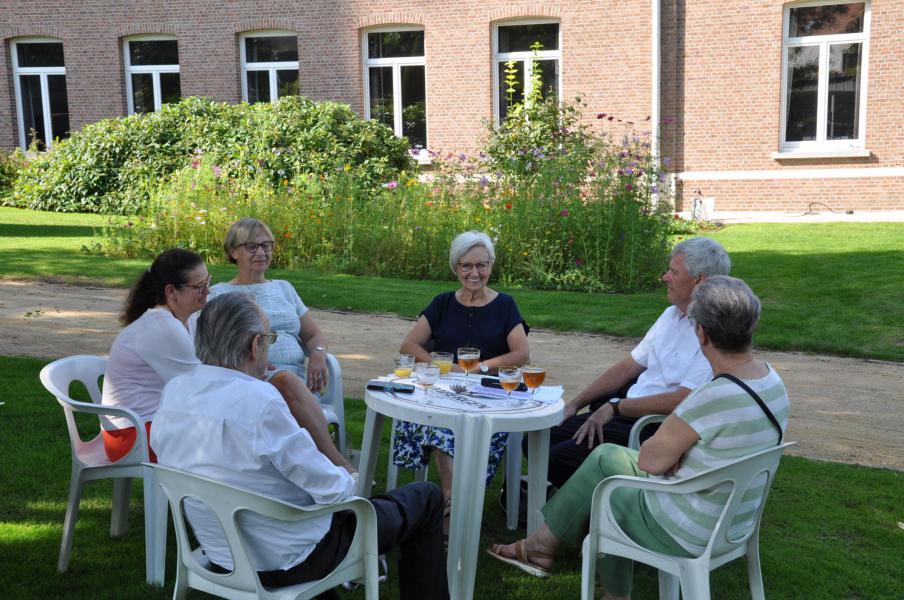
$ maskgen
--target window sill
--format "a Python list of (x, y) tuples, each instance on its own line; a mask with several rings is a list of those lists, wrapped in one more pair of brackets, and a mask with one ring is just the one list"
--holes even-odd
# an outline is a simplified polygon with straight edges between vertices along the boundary
[(810, 159), (833, 158), (867, 158), (871, 156), (871, 152), (867, 149), (855, 148), (845, 148), (834, 150), (793, 150), (773, 152), (771, 156), (772, 160), (787, 160)]

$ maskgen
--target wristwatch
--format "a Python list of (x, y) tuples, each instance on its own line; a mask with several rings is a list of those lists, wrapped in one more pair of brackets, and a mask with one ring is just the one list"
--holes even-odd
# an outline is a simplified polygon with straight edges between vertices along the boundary
[(489, 370), (489, 366), (482, 362), (479, 365), (479, 370), (483, 373), (487, 373)]
[(620, 416), (620, 406), (621, 398), (614, 398), (609, 400), (609, 405), (612, 407), (614, 416)]
[(320, 346), (317, 346), (313, 348), (314, 353), (315, 352), (321, 352), (325, 354), (326, 353), (326, 349), (324, 347)]

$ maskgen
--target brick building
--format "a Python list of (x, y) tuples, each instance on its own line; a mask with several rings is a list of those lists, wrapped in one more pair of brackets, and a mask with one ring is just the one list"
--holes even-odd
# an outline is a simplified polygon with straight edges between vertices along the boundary
[[(512, 60), (519, 89), (530, 85), (530, 70), (541, 68), (544, 84), (567, 98), (582, 93), (591, 113), (605, 112), (647, 128), (657, 125), (664, 168), (675, 175), (679, 206), (686, 209), (694, 197), (713, 198), (716, 210), (802, 210), (817, 202), (838, 210), (904, 210), (904, 3), (897, 0), (815, 0), (787, 2), (780, 0), (569, 0), (525, 2), (495, 0), (443, 2), (383, 0), (254, 1), (152, 0), (137, 3), (109, 0), (5, 0), (0, 3), (0, 149), (26, 145), (32, 134), (44, 141), (102, 118), (152, 110), (179, 96), (200, 95), (228, 102), (269, 100), (290, 93), (343, 102), (431, 149), (460, 152), (474, 149), (485, 132), (483, 122), (505, 113), (508, 101), (502, 83), (506, 61)], [(532, 64), (530, 44), (540, 40), (539, 63)], [(625, 126), (612, 121), (615, 134)]]

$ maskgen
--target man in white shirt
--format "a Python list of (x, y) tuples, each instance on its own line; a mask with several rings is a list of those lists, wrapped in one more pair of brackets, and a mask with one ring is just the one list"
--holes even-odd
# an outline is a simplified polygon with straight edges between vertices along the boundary
[[(551, 430), (550, 441), (549, 480), (559, 488), (563, 485), (595, 447), (605, 442), (626, 445), (631, 428), (639, 417), (650, 414), (669, 414), (692, 390), (712, 379), (711, 367), (703, 355), (693, 328), (686, 315), (693, 291), (697, 284), (712, 275), (727, 275), (730, 270), (730, 260), (724, 248), (712, 239), (698, 237), (682, 241), (674, 247), (668, 269), (661, 279), (667, 284), (669, 305), (631, 353), (606, 371), (570, 402), (566, 404), (563, 423)], [(590, 411), (577, 415), (578, 410), (588, 405)]]
[[(320, 454), (308, 432), (297, 425), (280, 393), (270, 384), (260, 380), (267, 370), (269, 345), (275, 340), (266, 317), (251, 297), (240, 293), (228, 293), (211, 300), (200, 313), (194, 345), (201, 364), (191, 373), (174, 378), (165, 386), (150, 440), (160, 463), (300, 505), (333, 504), (354, 495), (355, 478)], [(442, 538), (443, 497), (439, 488), (431, 483), (410, 484), (372, 500), (377, 515), (379, 552), (383, 553), (399, 545), (400, 598), (448, 598)], [(349, 511), (289, 524), (249, 513), (241, 524), (250, 544), (250, 557), (266, 587), (277, 587), (318, 579), (329, 573), (343, 558), (354, 536), (355, 518)], [(199, 502), (186, 502), (185, 513), (214, 570), (232, 570), (233, 564), (224, 535), (215, 517)]]

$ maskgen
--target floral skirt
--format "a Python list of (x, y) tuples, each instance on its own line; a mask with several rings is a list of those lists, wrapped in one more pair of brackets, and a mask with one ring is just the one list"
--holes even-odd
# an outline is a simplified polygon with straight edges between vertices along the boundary
[[(431, 449), (435, 448), (449, 455), (454, 457), (454, 435), (451, 430), (404, 421), (397, 421), (395, 432), (395, 441), (392, 450), (393, 464), (399, 467), (416, 470), (428, 465)], [(506, 448), (508, 433), (500, 432), (491, 436), (486, 477), (487, 487), (495, 474)]]

